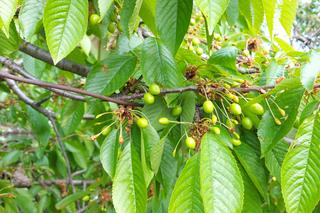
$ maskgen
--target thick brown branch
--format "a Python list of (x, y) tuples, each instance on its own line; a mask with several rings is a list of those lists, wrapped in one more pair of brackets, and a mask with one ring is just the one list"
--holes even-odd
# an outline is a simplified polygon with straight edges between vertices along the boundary
[(112, 102), (117, 104), (124, 105), (139, 106), (139, 104), (130, 102), (127, 101), (109, 97), (93, 93), (80, 89), (64, 85), (49, 83), (38, 80), (32, 79), (28, 79), (20, 77), (10, 74), (6, 72), (0, 72), (0, 78), (7, 79), (12, 79), (12, 80), (26, 83), (36, 85), (40, 87), (48, 89), (49, 88), (53, 88), (57, 89), (76, 93), (91, 97), (105, 101)]
[(52, 58), (49, 52), (46, 51), (32, 44), (27, 42), (23, 42), (20, 46), (19, 49), (20, 51), (25, 53), (33, 57), (55, 66), (63, 70), (68, 71), (81, 76), (86, 77), (89, 71), (89, 68), (83, 65), (77, 64), (68, 60), (64, 59), (59, 62), (58, 64), (54, 65)]

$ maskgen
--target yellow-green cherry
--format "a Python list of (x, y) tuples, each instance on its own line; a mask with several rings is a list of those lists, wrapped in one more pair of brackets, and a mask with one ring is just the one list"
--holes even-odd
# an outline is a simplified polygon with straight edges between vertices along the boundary
[(238, 139), (233, 138), (231, 141), (231, 142), (234, 146), (238, 146), (241, 145), (241, 141)]
[(101, 21), (101, 17), (97, 14), (93, 14), (90, 16), (90, 20), (89, 20), (91, 25), (96, 25), (100, 23)]
[(148, 92), (144, 94), (144, 103), (150, 105), (154, 103), (155, 102), (155, 98), (154, 97), (151, 93)]
[(203, 108), (204, 112), (208, 113), (212, 113), (214, 110), (214, 104), (211, 102), (213, 101), (207, 100), (203, 103)]
[(242, 114), (241, 106), (240, 105), (236, 103), (232, 103), (230, 106), (230, 112), (235, 115), (239, 115)]
[(160, 87), (158, 86), (160, 85), (158, 85), (154, 83), (150, 85), (149, 88), (149, 92), (153, 95), (159, 95), (161, 91)]
[(137, 123), (138, 127), (143, 128), (149, 127), (148, 126), (149, 124), (147, 119), (142, 117), (143, 118), (139, 118), (137, 121)]
[(250, 130), (251, 128), (252, 130), (253, 124), (250, 118), (246, 117), (244, 117), (241, 122), (241, 123), (244, 128)]
[(182, 112), (182, 107), (178, 105), (179, 106), (175, 106), (172, 110), (172, 115), (175, 116), (179, 116)]
[(169, 119), (165, 117), (161, 117), (158, 121), (158, 122), (163, 125), (167, 125), (171, 122), (170, 121)]
[(262, 105), (258, 103), (256, 103), (252, 104), (249, 108), (249, 110), (253, 113), (257, 115), (262, 115), (264, 113), (264, 109)]
[(185, 141), (186, 146), (190, 149), (195, 149), (196, 145), (196, 141), (191, 137), (187, 137)]

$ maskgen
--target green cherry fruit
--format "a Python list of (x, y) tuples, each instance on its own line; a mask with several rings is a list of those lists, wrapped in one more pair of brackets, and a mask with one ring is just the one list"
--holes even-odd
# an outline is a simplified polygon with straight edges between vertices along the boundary
[(145, 104), (151, 105), (155, 102), (155, 98), (154, 97), (151, 93), (148, 92), (144, 94), (144, 100)]
[(90, 200), (90, 196), (87, 195), (83, 197), (82, 200), (83, 201), (85, 202)]
[(280, 120), (276, 118), (275, 117), (274, 121), (276, 124), (276, 125), (280, 126), (282, 124)]
[(192, 39), (192, 44), (195, 45), (199, 45), (200, 44), (200, 40), (199, 39), (195, 37), (195, 38)]
[(284, 110), (281, 108), (279, 108), (279, 113), (282, 114), (280, 115), (284, 117), (286, 114), (285, 110)]
[(204, 112), (208, 113), (212, 113), (214, 110), (214, 104), (211, 102), (213, 101), (207, 100), (203, 103), (203, 108)]
[(230, 106), (230, 112), (235, 115), (239, 115), (242, 114), (242, 110), (240, 105), (236, 103), (232, 103)]
[(239, 97), (235, 95), (233, 95), (232, 100), (233, 102), (238, 103), (239, 103)]
[(253, 124), (250, 118), (246, 117), (245, 116), (242, 120), (242, 122), (241, 122), (243, 127), (246, 129), (248, 129), (248, 130), (252, 129), (253, 125)]
[(241, 145), (241, 141), (238, 139), (233, 138), (231, 141), (231, 142), (234, 146), (238, 146)]
[(144, 128), (148, 127), (149, 123), (148, 123), (147, 119), (142, 117), (143, 118), (139, 118), (136, 123), (137, 123), (137, 124), (140, 128)]
[(116, 25), (114, 23), (110, 23), (108, 27), (108, 31), (111, 33), (114, 33), (116, 28)]
[(187, 137), (185, 141), (186, 146), (190, 149), (195, 149), (196, 145), (196, 144), (195, 140), (191, 137)]
[(217, 116), (213, 114), (211, 118), (212, 123), (215, 124), (216, 124), (218, 119), (217, 120)]
[(196, 24), (196, 20), (193, 18), (191, 18), (190, 23), (192, 26)]
[(173, 116), (179, 116), (182, 112), (182, 107), (180, 106), (175, 106), (172, 110), (172, 112), (171, 112)]
[(196, 50), (196, 54), (200, 56), (203, 54), (204, 50), (202, 48), (198, 47)]
[(109, 126), (105, 128), (104, 128), (102, 132), (102, 135), (106, 136), (110, 133), (112, 128)]
[(237, 132), (233, 132), (234, 137), (239, 140), (240, 140), (240, 136)]
[(90, 19), (91, 20), (89, 20), (91, 25), (96, 25), (100, 23), (101, 21), (101, 17), (97, 14), (91, 14)]
[(233, 120), (227, 120), (226, 122), (226, 126), (230, 129), (234, 129), (235, 128), (235, 124), (231, 121)]
[(159, 95), (161, 91), (160, 87), (158, 87), (160, 86), (154, 83), (152, 84), (151, 84), (149, 88), (149, 92), (153, 95)]
[(210, 130), (214, 133), (218, 135), (220, 135), (221, 131), (219, 127), (213, 126), (215, 127), (211, 127)]
[(158, 122), (163, 125), (167, 125), (171, 122), (170, 121), (169, 119), (165, 117), (161, 117), (158, 121)]
[(264, 109), (262, 105), (258, 103), (256, 103), (252, 104), (249, 108), (249, 110), (253, 113), (257, 115), (263, 115), (264, 111)]
[(246, 50), (243, 50), (243, 55), (247, 57), (250, 56), (250, 53), (248, 49), (244, 49)]

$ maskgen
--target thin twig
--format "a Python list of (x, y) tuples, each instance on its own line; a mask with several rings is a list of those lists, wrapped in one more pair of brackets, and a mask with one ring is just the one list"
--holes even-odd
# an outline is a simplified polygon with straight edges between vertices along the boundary
[[(67, 155), (64, 144), (61, 139), (61, 136), (57, 126), (56, 118), (53, 112), (50, 111), (41, 107), (34, 101), (24, 94), (16, 84), (14, 80), (10, 79), (5, 79), (8, 85), (11, 89), (19, 98), (21, 100), (42, 114), (47, 117), (51, 124), (55, 133), (58, 143), (66, 163), (67, 171), (67, 185), (69, 185), (70, 184), (72, 188), (72, 192), (75, 193), (76, 189), (72, 181), (72, 174), (71, 170), (70, 161)], [(78, 205), (79, 209), (80, 207), (80, 202)], [(2, 72), (0, 73), (4, 73), (6, 72)]]
[[(8, 58), (1, 56), (0, 57), (0, 63), (2, 64), (8, 68), (15, 73), (16, 73), (26, 78), (31, 79), (38, 80), (37, 78), (27, 72), (23, 67), (16, 63), (12, 60)], [(70, 93), (65, 91), (52, 88), (49, 88), (47, 89), (57, 94), (74, 100), (81, 101), (85, 101), (85, 98), (82, 96), (76, 94)]]
[(70, 86), (45, 82), (38, 80), (32, 79), (28, 79), (20, 77), (10, 74), (6, 72), (0, 72), (0, 78), (9, 79), (13, 79), (11, 80), (22, 82), (39, 86), (46, 89), (51, 88), (73, 92), (84, 95), (88, 96), (105, 101), (111, 102), (122, 105), (139, 106), (140, 104), (135, 103), (115, 98), (105, 96), (98, 94), (93, 93), (77, 88), (75, 88)]

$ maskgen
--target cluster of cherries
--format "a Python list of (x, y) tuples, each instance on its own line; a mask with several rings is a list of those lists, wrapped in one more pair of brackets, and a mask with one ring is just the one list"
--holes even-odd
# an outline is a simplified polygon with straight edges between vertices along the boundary
[[(219, 135), (221, 132), (220, 126), (224, 126), (235, 136), (231, 139), (231, 143), (235, 146), (239, 146), (241, 143), (240, 136), (234, 131), (235, 125), (239, 124), (238, 120), (228, 118), (225, 124), (219, 121), (219, 117), (214, 113), (217, 112), (214, 104), (211, 100), (207, 99), (202, 105), (203, 112), (207, 114), (211, 115), (210, 124), (209, 130), (215, 134)], [(226, 97), (233, 102), (229, 105), (228, 109), (231, 115), (236, 116), (241, 116), (242, 114), (242, 109), (238, 102), (239, 102), (239, 97), (229, 92), (226, 92)], [(154, 104), (155, 100), (155, 96), (160, 94), (161, 92), (160, 86), (154, 83), (149, 87), (149, 91), (144, 94), (144, 103), (148, 105)], [(260, 116), (264, 113), (264, 109), (262, 105), (258, 103), (254, 103), (248, 107), (249, 111), (254, 114)], [(253, 124), (252, 120), (248, 117), (242, 116), (241, 121), (241, 124), (243, 128), (250, 130), (253, 128)], [(187, 147), (191, 149), (195, 149), (197, 144), (195, 139), (191, 136), (186, 135), (185, 143)], [(149, 124), (147, 118), (141, 117), (136, 120), (137, 125), (141, 128), (146, 128)], [(166, 117), (162, 117), (157, 121), (163, 125), (167, 125), (171, 123), (176, 124), (180, 122), (170, 120)], [(173, 116), (179, 116), (183, 110), (181, 106), (178, 105), (173, 108), (171, 112)]]

